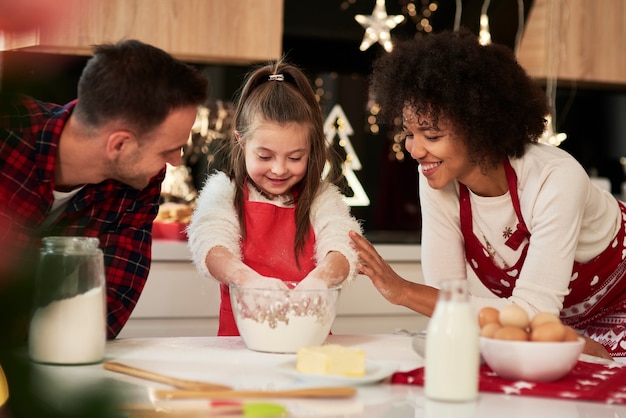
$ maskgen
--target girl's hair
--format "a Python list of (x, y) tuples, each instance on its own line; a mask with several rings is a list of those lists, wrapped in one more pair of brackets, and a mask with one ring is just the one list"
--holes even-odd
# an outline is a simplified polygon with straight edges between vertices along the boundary
[(484, 46), (479, 43), (477, 36), (462, 27), (458, 32), (444, 32), (426, 35), (419, 39), (398, 43), (392, 52), (379, 58), (374, 64), (371, 80), (371, 89), (381, 107), (382, 116), (391, 121), (401, 115), (404, 107), (412, 106), (418, 116), (428, 116), (436, 122), (441, 117), (448, 118), (467, 146), (470, 159), (485, 170), (499, 163), (506, 157), (519, 158), (525, 153), (526, 144), (537, 141), (545, 129), (545, 117), (550, 113), (546, 97), (540, 86), (533, 82), (516, 60), (511, 50), (504, 45), (492, 44)]
[(319, 190), (325, 165), (329, 158), (329, 152), (324, 132), (322, 114), (309, 80), (299, 68), (282, 60), (260, 67), (248, 74), (245, 82), (239, 92), (234, 115), (234, 130), (231, 134), (229, 143), (230, 165), (226, 171), (235, 183), (235, 205), (243, 234), (245, 234), (245, 222), (243, 214), (244, 190), (247, 174), (245, 161), (244, 146), (253, 137), (260, 123), (270, 122), (282, 125), (290, 123), (299, 123), (308, 127), (308, 138), (310, 150), (306, 173), (302, 180), (294, 186), (296, 233), (294, 248), (297, 261), (310, 231), (310, 212), (313, 201)]

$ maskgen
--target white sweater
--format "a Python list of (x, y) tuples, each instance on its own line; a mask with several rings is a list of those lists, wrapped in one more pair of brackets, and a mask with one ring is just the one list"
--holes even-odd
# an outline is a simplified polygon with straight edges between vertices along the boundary
[[(511, 164), (517, 175), (517, 188), (523, 218), (532, 236), (526, 259), (511, 297), (507, 299), (500, 299), (483, 286), (465, 259), (464, 240), (460, 230), (458, 183), (454, 182), (444, 189), (436, 190), (429, 187), (424, 177), (420, 174), (420, 194), (423, 221), (422, 238), (422, 266), (426, 282), (437, 287), (441, 280), (448, 278), (468, 278), (474, 306), (476, 310), (484, 306), (502, 307), (513, 302), (523, 307), (531, 314), (542, 311), (558, 314), (563, 307), (563, 299), (567, 295), (574, 261), (583, 262), (589, 261), (607, 247), (620, 226), (621, 214), (617, 201), (612, 195), (592, 184), (582, 166), (564, 150), (544, 144), (532, 144), (522, 158), (511, 160)], [(515, 231), (517, 220), (509, 193), (498, 197), (481, 197), (470, 193), (474, 233), (484, 243), (481, 231), (500, 257), (510, 266), (517, 261), (524, 245), (515, 251), (504, 244), (503, 229), (508, 226)]]
[[(192, 259), (198, 271), (207, 277), (211, 277), (205, 262), (208, 253), (215, 245), (227, 248), (232, 254), (241, 259), (242, 255), (241, 249), (242, 239), (239, 222), (234, 205), (235, 186), (223, 172), (218, 172), (209, 176), (199, 195), (196, 208), (187, 231), (189, 238), (188, 244), (192, 254)], [(346, 283), (357, 275), (356, 264), (359, 258), (350, 245), (349, 230), (361, 233), (361, 226), (350, 213), (349, 206), (345, 204), (342, 195), (337, 187), (324, 181), (311, 208), (310, 219), (315, 235), (315, 258), (318, 262), (329, 252), (336, 251), (344, 255), (349, 262), (350, 270)], [(266, 199), (253, 187), (248, 186), (249, 200), (276, 204), (277, 202)]]

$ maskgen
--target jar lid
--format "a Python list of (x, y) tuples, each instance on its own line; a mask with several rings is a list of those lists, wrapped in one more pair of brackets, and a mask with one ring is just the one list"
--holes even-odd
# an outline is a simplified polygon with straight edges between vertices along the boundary
[(98, 249), (99, 245), (99, 239), (95, 237), (84, 237), (62, 236), (51, 236), (42, 238), (42, 248), (46, 250), (62, 250), (75, 253), (92, 252)]

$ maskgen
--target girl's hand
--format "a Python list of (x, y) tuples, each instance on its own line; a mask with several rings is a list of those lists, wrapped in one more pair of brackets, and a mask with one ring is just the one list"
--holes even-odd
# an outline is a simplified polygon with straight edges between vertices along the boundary
[(251, 274), (239, 283), (242, 287), (257, 288), (261, 289), (284, 290), (288, 290), (287, 284), (283, 281), (277, 278), (272, 278), (263, 276), (259, 274)]
[(314, 275), (309, 274), (301, 281), (296, 285), (294, 290), (320, 290), (328, 288), (328, 283), (324, 280)]

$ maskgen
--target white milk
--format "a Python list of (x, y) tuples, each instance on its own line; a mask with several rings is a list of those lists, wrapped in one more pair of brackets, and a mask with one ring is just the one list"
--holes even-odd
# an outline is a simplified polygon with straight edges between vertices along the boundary
[(63, 364), (80, 364), (100, 362), (103, 358), (106, 341), (105, 300), (102, 288), (97, 287), (87, 292), (70, 298), (55, 301), (36, 310), (31, 320), (29, 335), (29, 354), (31, 359), (37, 362)]
[(480, 361), (479, 348), (479, 331), (476, 316), (468, 300), (465, 280), (455, 280), (442, 284), (441, 294), (432, 317), (429, 322), (426, 339), (425, 364), (425, 395), (431, 399), (445, 401), (467, 401), (475, 399), (478, 393), (478, 377)]

